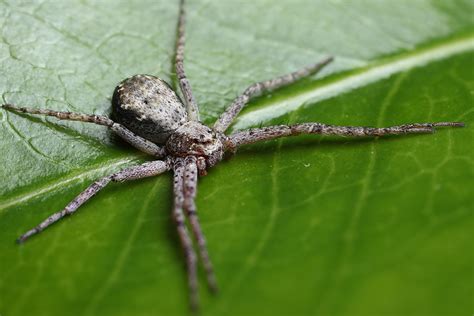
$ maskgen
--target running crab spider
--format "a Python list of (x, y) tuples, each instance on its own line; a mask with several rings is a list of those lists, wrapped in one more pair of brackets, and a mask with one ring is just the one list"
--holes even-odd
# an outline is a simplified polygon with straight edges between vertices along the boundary
[(156, 77), (148, 75), (136, 75), (121, 82), (115, 89), (112, 101), (114, 120), (104, 116), (20, 107), (9, 104), (1, 105), (5, 110), (50, 116), (63, 120), (86, 122), (105, 126), (139, 150), (156, 158), (156, 160), (122, 170), (97, 180), (81, 193), (62, 210), (50, 216), (38, 225), (18, 238), (18, 242), (23, 242), (64, 217), (77, 211), (80, 206), (111, 182), (121, 182), (159, 175), (167, 171), (173, 171), (174, 203), (172, 213), (186, 262), (191, 309), (196, 310), (198, 306), (197, 258), (193, 242), (188, 230), (189, 226), (197, 246), (197, 250), (205, 270), (209, 287), (213, 292), (217, 291), (217, 284), (198, 217), (195, 201), (198, 177), (206, 174), (207, 170), (221, 161), (226, 151), (235, 152), (240, 146), (287, 136), (295, 136), (301, 134), (314, 134), (359, 137), (427, 133), (432, 133), (437, 126), (462, 127), (462, 122), (417, 123), (394, 126), (384, 128), (328, 125), (315, 122), (290, 125), (281, 125), (238, 131), (229, 135), (224, 133), (242, 109), (252, 98), (262, 94), (291, 84), (301, 79), (315, 74), (332, 61), (332, 56), (317, 63), (280, 77), (250, 85), (244, 92), (233, 101), (212, 127), (205, 126), (199, 119), (199, 110), (184, 70), (185, 19), (184, 0), (180, 0), (180, 6), (176, 47), (175, 66), (180, 89), (184, 98), (184, 104), (166, 82)]

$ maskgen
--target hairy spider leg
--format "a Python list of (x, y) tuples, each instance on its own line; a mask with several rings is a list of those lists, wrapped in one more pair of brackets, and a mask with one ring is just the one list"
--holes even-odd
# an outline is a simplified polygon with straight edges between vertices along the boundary
[(42, 231), (52, 224), (58, 221), (64, 217), (72, 214), (77, 211), (79, 207), (91, 198), (112, 181), (113, 182), (123, 182), (125, 181), (139, 179), (147, 177), (156, 176), (170, 169), (170, 164), (168, 161), (164, 161), (156, 160), (158, 161), (147, 162), (138, 166), (134, 166), (101, 178), (97, 180), (82, 192), (74, 199), (62, 210), (53, 214), (38, 225), (18, 238), (18, 242), (23, 242), (32, 236)]
[(213, 266), (208, 253), (205, 237), (202, 231), (199, 220), (196, 207), (195, 200), (197, 189), (198, 174), (197, 159), (195, 156), (187, 156), (185, 160), (184, 187), (184, 209), (192, 229), (194, 237), (197, 243), (200, 257), (206, 271), (208, 286), (213, 293), (216, 293), (218, 289), (216, 278), (214, 272)]
[(228, 145), (230, 150), (242, 145), (288, 136), (294, 136), (302, 134), (314, 134), (358, 137), (369, 136), (401, 135), (410, 134), (434, 133), (436, 127), (463, 127), (464, 123), (458, 122), (419, 123), (401, 125), (382, 128), (355, 126), (343, 126), (329, 125), (313, 122), (315, 123), (304, 123), (292, 125), (280, 125), (261, 128), (255, 128), (242, 131), (238, 131), (230, 135), (228, 139)]
[(188, 284), (190, 295), (190, 304), (191, 310), (196, 311), (198, 310), (199, 301), (198, 296), (197, 262), (196, 255), (194, 250), (192, 240), (189, 235), (185, 222), (185, 216), (183, 211), (184, 203), (184, 185), (185, 163), (183, 158), (175, 158), (173, 168), (174, 176), (173, 186), (174, 190), (174, 204), (172, 214), (176, 224), (179, 237), (186, 261), (186, 266), (188, 278)]
[(163, 158), (166, 154), (166, 150), (152, 142), (142, 137), (137, 135), (120, 124), (113, 121), (106, 116), (96, 115), (91, 115), (79, 113), (67, 112), (63, 112), (46, 109), (39, 109), (23, 107), (19, 107), (9, 104), (3, 104), (3, 108), (11, 111), (32, 114), (37, 114), (55, 117), (61, 120), (67, 120), (84, 122), (98, 124), (109, 128), (118, 135), (134, 147), (145, 153), (149, 154), (158, 158)]
[(223, 133), (238, 115), (244, 106), (248, 103), (251, 98), (259, 96), (265, 92), (270, 91), (293, 84), (295, 82), (304, 78), (315, 74), (332, 61), (334, 57), (328, 57), (318, 63), (307, 66), (294, 72), (269, 80), (255, 83), (249, 86), (242, 94), (235, 98), (229, 107), (225, 110), (214, 124), (214, 130)]
[(175, 65), (177, 78), (178, 78), (180, 88), (182, 92), (184, 97), (188, 115), (188, 120), (199, 121), (199, 110), (192, 91), (191, 86), (186, 76), (184, 68), (184, 59), (185, 37), (185, 1), (181, 0), (180, 5), (178, 21), (178, 28), (176, 46)]

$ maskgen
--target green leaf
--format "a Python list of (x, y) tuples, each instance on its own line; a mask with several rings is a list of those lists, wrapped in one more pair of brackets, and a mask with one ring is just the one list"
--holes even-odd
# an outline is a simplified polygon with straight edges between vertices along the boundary
[[(333, 124), (386, 126), (411, 122), (466, 121), (464, 129), (443, 129), (432, 135), (362, 139), (306, 136), (247, 146), (212, 170), (200, 182), (197, 204), (222, 292), (216, 298), (209, 295), (201, 272), (202, 315), (466, 315), (472, 312), (473, 280), (474, 130), (474, 39), (473, 2), (468, 0), (366, 1), (263, 0), (255, 1), (190, 1), (185, 66), (206, 123), (212, 123), (230, 101), (251, 83), (288, 72), (332, 54), (337, 59), (319, 75), (251, 102), (232, 129), (261, 125), (317, 121)], [(186, 278), (181, 252), (171, 218), (171, 175), (107, 187), (74, 215), (18, 247), (14, 239), (52, 213), (59, 210), (95, 178), (148, 159), (100, 127), (1, 111), (0, 174), (0, 315), (180, 315), (188, 313)], [(174, 78), (172, 64), (178, 1), (131, 1), (24, 1), (4, 0), (0, 2), (0, 90), (4, 102), (26, 106), (102, 114), (110, 112), (110, 98), (116, 83), (136, 73), (151, 73), (171, 82)]]

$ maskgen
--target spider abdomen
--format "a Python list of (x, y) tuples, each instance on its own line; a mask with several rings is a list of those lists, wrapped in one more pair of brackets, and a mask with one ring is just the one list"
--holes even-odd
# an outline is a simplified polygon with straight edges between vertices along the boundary
[(113, 95), (112, 102), (113, 114), (116, 121), (138, 135), (158, 144), (164, 144), (173, 131), (174, 131), (187, 121), (187, 115), (186, 110), (181, 100), (168, 84), (160, 78), (148, 75), (135, 75), (121, 82), (116, 88)]

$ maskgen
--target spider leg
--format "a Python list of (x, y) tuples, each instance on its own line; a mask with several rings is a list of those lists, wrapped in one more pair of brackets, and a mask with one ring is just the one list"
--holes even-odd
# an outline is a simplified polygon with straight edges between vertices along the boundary
[(179, 82), (180, 88), (182, 92), (184, 97), (188, 115), (189, 120), (199, 121), (199, 110), (192, 91), (191, 86), (186, 76), (184, 69), (184, 58), (185, 36), (185, 0), (181, 0), (180, 5), (178, 23), (178, 31), (176, 45), (175, 65), (177, 77)]
[(249, 101), (253, 97), (258, 96), (265, 92), (277, 89), (291, 84), (299, 80), (317, 73), (325, 66), (333, 60), (333, 57), (327, 57), (327, 58), (318, 63), (308, 66), (291, 73), (269, 80), (255, 83), (249, 86), (241, 95), (234, 99), (232, 103), (219, 118), (215, 123), (213, 127), (215, 131), (223, 133), (227, 129), (243, 108)]
[(77, 211), (79, 207), (91, 198), (108, 184), (111, 182), (121, 182), (149, 177), (158, 175), (170, 169), (170, 166), (168, 162), (158, 160), (156, 161), (147, 162), (141, 165), (128, 168), (123, 170), (101, 178), (97, 180), (75, 198), (62, 210), (53, 214), (38, 225), (18, 238), (18, 242), (23, 242), (32, 236), (42, 231), (52, 224), (58, 221), (64, 217), (72, 214)]
[(419, 123), (407, 124), (382, 128), (351, 126), (343, 126), (329, 125), (318, 123), (304, 123), (292, 125), (281, 125), (258, 128), (235, 132), (228, 137), (228, 141), (226, 145), (228, 149), (234, 149), (239, 146), (252, 143), (288, 136), (294, 136), (302, 134), (313, 134), (360, 137), (367, 136), (375, 136), (396, 135), (433, 133), (436, 127), (462, 127), (465, 123), (457, 122), (439, 122), (437, 123)]
[(212, 292), (216, 293), (218, 289), (217, 283), (212, 263), (209, 256), (204, 235), (202, 231), (197, 213), (197, 207), (196, 209), (195, 199), (197, 191), (197, 185), (198, 175), (197, 160), (195, 156), (187, 156), (185, 160), (184, 189), (184, 208), (192, 229), (194, 236), (199, 248), (199, 254), (204, 266), (207, 276), (208, 285)]
[(198, 307), (198, 287), (196, 254), (193, 248), (193, 244), (185, 224), (185, 218), (183, 210), (184, 202), (184, 175), (185, 173), (184, 158), (175, 158), (173, 170), (174, 172), (174, 196), (173, 217), (175, 221), (180, 241), (185, 255), (188, 278), (188, 285), (190, 293), (190, 306), (193, 311), (197, 311)]
[(67, 120), (84, 122), (93, 123), (99, 125), (110, 127), (115, 123), (112, 120), (105, 116), (97, 115), (91, 115), (79, 113), (67, 112), (63, 112), (47, 109), (42, 109), (23, 107), (18, 107), (11, 104), (3, 104), (2, 107), (4, 109), (16, 112), (32, 114), (36, 114), (55, 117), (61, 120)]
[(67, 112), (63, 112), (46, 109), (39, 109), (23, 107), (19, 107), (9, 104), (3, 104), (1, 107), (7, 110), (23, 113), (36, 114), (55, 117), (61, 120), (66, 120), (93, 123), (99, 125), (105, 126), (109, 128), (118, 135), (133, 146), (141, 151), (159, 158), (164, 157), (166, 153), (165, 149), (142, 137), (137, 135), (126, 128), (122, 125), (113, 121), (106, 116), (98, 115), (91, 115), (79, 113)]

